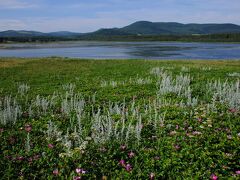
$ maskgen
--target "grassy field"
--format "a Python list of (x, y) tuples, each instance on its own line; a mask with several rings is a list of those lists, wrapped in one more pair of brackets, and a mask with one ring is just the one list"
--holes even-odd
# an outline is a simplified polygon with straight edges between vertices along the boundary
[(105, 60), (80, 60), (64, 58), (23, 59), (17, 58), (0, 58), (0, 177), (6, 179), (120, 179), (240, 179), (240, 61), (205, 61), (197, 60), (193, 61)]

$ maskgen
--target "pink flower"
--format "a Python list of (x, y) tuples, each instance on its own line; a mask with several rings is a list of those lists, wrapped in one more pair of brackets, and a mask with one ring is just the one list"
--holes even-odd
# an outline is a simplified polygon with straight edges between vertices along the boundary
[(202, 122), (202, 118), (200, 117), (197, 118), (198, 122)]
[(59, 173), (58, 169), (54, 169), (56, 170), (53, 170), (53, 175), (58, 175)]
[(48, 144), (48, 148), (52, 149), (53, 147), (54, 149), (54, 145), (52, 144)]
[(82, 169), (80, 168), (76, 168), (76, 173), (81, 174), (82, 173)]
[(107, 150), (105, 147), (101, 147), (99, 150), (99, 151), (104, 152), (108, 151)]
[(219, 179), (218, 178), (218, 176), (214, 174), (213, 173), (210, 177), (210, 179), (215, 180)]
[(174, 145), (175, 150), (180, 150), (181, 147), (178, 145)]
[(122, 151), (126, 150), (126, 145), (121, 145), (120, 148)]
[(135, 156), (135, 153), (131, 151), (131, 152), (128, 153), (129, 158), (131, 158)]
[(240, 170), (235, 171), (236, 174), (239, 175), (240, 175)]
[(28, 162), (30, 162), (30, 164), (33, 160), (33, 158), (31, 156), (29, 159), (28, 157)]
[(24, 160), (24, 157), (20, 156), (16, 158), (17, 160), (22, 161)]
[(230, 136), (229, 134), (227, 137), (228, 140), (231, 140), (232, 138), (231, 134)]
[(81, 177), (79, 176), (77, 176), (72, 179), (76, 180), (81, 180)]
[(124, 167), (126, 166), (126, 164), (125, 159), (124, 161), (123, 159), (119, 161), (119, 164)]
[(194, 131), (193, 130), (192, 135), (201, 135), (202, 133), (198, 131)]
[(8, 158), (6, 159), (10, 160), (13, 158), (11, 156), (5, 156), (5, 158)]
[(29, 133), (32, 129), (32, 126), (30, 124), (26, 124), (25, 127), (25, 131)]
[(129, 164), (127, 164), (125, 168), (128, 172), (132, 171), (132, 166)]
[(80, 168), (76, 168), (76, 173), (79, 174), (85, 174), (87, 172), (85, 170)]
[(231, 108), (233, 109), (229, 109), (229, 112), (233, 113), (237, 112), (237, 109)]
[(174, 129), (178, 130), (179, 129), (179, 125), (176, 125), (176, 128)]
[(4, 129), (2, 128), (0, 128), (0, 133), (3, 133), (4, 131)]
[(154, 159), (156, 160), (160, 160), (160, 157), (159, 156), (155, 156)]
[(229, 128), (225, 128), (225, 130), (227, 133), (231, 133), (231, 130)]
[(149, 178), (151, 179), (149, 180), (153, 180), (155, 178), (155, 174), (154, 173), (150, 173)]
[(33, 159), (36, 160), (38, 160), (40, 157), (40, 155), (34, 155)]

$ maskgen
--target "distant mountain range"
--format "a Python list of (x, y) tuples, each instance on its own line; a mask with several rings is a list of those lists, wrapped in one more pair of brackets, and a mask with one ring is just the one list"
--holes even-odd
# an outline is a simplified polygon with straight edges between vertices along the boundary
[(156, 22), (140, 21), (132, 24), (128, 26), (122, 28), (119, 30), (133, 34), (152, 35), (181, 35), (202, 34), (209, 34), (228, 33), (239, 33), (240, 31), (240, 27), (239, 25), (231, 24), (184, 24), (172, 22), (166, 23), (160, 22)]
[(72, 36), (76, 36), (81, 35), (81, 33), (77, 33), (65, 31), (54, 32), (46, 33), (34, 31), (28, 31), (22, 30), (18, 31), (12, 30), (7, 30), (9, 31), (4, 31), (0, 32), (0, 37), (35, 37), (44, 36), (49, 37), (47, 36), (56, 37), (61, 37)]
[(139, 21), (122, 28), (101, 29), (97, 31), (89, 33), (77, 33), (65, 31), (46, 33), (39, 32), (35, 31), (25, 31), (23, 30), (19, 31), (11, 30), (0, 32), (0, 37), (57, 37), (69, 37), (92, 36), (112, 36), (135, 35), (197, 35), (212, 34), (235, 33), (240, 33), (240, 26), (235, 24), (184, 24), (172, 22), (155, 22), (143, 21)]

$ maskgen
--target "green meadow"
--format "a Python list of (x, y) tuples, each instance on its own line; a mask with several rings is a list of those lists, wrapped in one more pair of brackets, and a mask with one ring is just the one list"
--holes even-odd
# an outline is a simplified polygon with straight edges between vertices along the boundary
[(74, 59), (53, 57), (51, 58), (28, 59), (14, 58), (0, 58), (0, 178), (5, 179), (146, 179), (236, 179), (240, 178), (240, 60), (234, 60), (217, 61), (189, 60), (94, 60)]

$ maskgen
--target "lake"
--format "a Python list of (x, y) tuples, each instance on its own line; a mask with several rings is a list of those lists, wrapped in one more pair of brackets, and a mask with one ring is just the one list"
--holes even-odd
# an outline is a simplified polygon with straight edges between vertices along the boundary
[(56, 56), (78, 58), (107, 59), (240, 59), (240, 44), (232, 43), (193, 43), (171, 42), (104, 42), (82, 41), (78, 41), (74, 42), (65, 42), (43, 43), (27, 43), (5, 44), (0, 44), (0, 57), (45, 57)]

